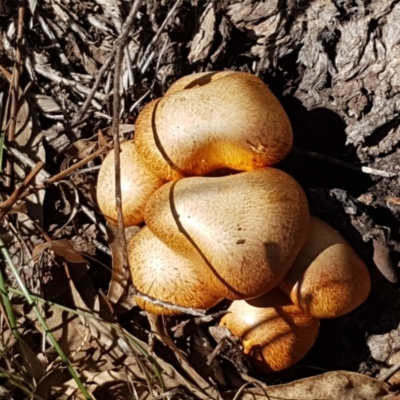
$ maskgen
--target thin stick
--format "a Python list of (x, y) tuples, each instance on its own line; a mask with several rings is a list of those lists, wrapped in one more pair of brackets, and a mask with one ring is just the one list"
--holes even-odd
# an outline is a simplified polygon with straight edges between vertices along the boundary
[(340, 166), (352, 169), (356, 171), (361, 172), (372, 175), (376, 175), (388, 178), (396, 177), (398, 174), (394, 172), (389, 172), (376, 169), (364, 166), (360, 166), (344, 161), (327, 156), (314, 152), (294, 147), (293, 146), (292, 153), (301, 155), (303, 156), (307, 156), (332, 163)]
[(31, 171), (25, 178), (21, 186), (15, 189), (14, 191), (8, 199), (0, 204), (1, 213), (0, 211), (0, 221), (2, 220), (9, 210), (20, 198), (20, 197), (43, 167), (44, 163), (39, 161)]
[[(21, 50), (24, 30), (25, 6), (25, 0), (20, 0), (20, 3), (18, 11), (17, 43), (15, 59), (11, 84), (10, 87), (11, 94), (10, 119), (10, 123), (8, 127), (8, 134), (7, 138), (9, 144), (15, 142), (16, 124), (16, 118), (18, 109), (19, 91), (20, 76), (22, 60), (22, 54)], [(4, 183), (5, 187), (11, 187), (13, 171), (13, 159), (11, 155), (7, 159), (5, 171), (5, 175), (6, 175)]]
[[(89, 88), (75, 81), (70, 80), (62, 77), (55, 73), (45, 68), (41, 64), (36, 64), (34, 69), (38, 74), (43, 76), (48, 79), (57, 83), (60, 84), (71, 87), (77, 90), (77, 92), (84, 94), (88, 94), (92, 91)], [(95, 92), (94, 95), (95, 98), (101, 101), (106, 101), (108, 97), (104, 94), (99, 92)]]
[(76, 119), (76, 121), (78, 121), (84, 117), (94, 97), (98, 87), (106, 71), (109, 67), (111, 63), (112, 60), (114, 59), (115, 51), (114, 52), (115, 46), (112, 50), (110, 55), (106, 61), (100, 69), (97, 74), (96, 79), (93, 86), (80, 110)]
[[(47, 171), (43, 170), (44, 175), (49, 178), (32, 188), (27, 188), (20, 194), (19, 199), (23, 199), (31, 194), (36, 191), (44, 189), (50, 185), (62, 179), (78, 169), (82, 166), (87, 164), (88, 162), (101, 155), (109, 150), (108, 148), (103, 148), (98, 150), (61, 172), (51, 177)], [(1, 209), (6, 205), (4, 205), (8, 200), (0, 204), (0, 209)], [(31, 165), (31, 160), (29, 160), (29, 165)], [(6, 149), (10, 150), (11, 148)]]
[(120, 151), (119, 130), (119, 120), (121, 107), (120, 92), (121, 64), (122, 64), (123, 50), (125, 46), (128, 35), (130, 31), (130, 27), (135, 19), (137, 12), (141, 4), (141, 0), (135, 0), (125, 23), (115, 44), (116, 50), (115, 58), (114, 81), (113, 114), (112, 132), (114, 145), (115, 158), (115, 191), (117, 215), (118, 227), (118, 234), (121, 238), (122, 246), (123, 262), (125, 266), (125, 272), (128, 268), (128, 256), (124, 225), (122, 212), (121, 187)]
[(95, 158), (101, 155), (110, 150), (110, 149), (106, 147), (104, 148), (98, 149), (98, 150), (86, 157), (80, 161), (74, 164), (68, 168), (53, 176), (43, 183), (41, 188), (44, 188), (50, 184), (54, 183), (62, 179), (86, 164)]
[[(80, 110), (78, 118), (82, 118), (85, 114), (96, 91), (104, 74), (108, 68), (111, 62), (119, 49), (121, 49), (121, 44), (124, 48), (128, 36), (131, 30), (131, 27), (135, 19), (137, 13), (141, 5), (142, 0), (135, 0), (135, 1), (121, 30), (121, 32), (114, 45), (108, 58), (97, 74), (96, 80), (91, 91), (90, 91), (86, 100)], [(114, 83), (114, 90), (115, 88), (115, 81)], [(119, 86), (118, 87), (118, 94), (119, 92)]]
[(162, 23), (155, 35), (149, 43), (145, 50), (141, 59), (138, 65), (138, 67), (142, 74), (145, 72), (145, 68), (143, 68), (146, 63), (148, 56), (151, 51), (153, 46), (156, 42), (163, 31), (166, 25), (174, 12), (178, 6), (181, 2), (181, 0), (177, 0), (173, 5)]

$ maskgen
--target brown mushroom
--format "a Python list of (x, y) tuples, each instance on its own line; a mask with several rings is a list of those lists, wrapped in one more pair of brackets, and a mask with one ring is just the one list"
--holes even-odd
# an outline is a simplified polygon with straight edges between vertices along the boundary
[(294, 179), (282, 171), (270, 167), (223, 177), (193, 177), (167, 183), (152, 195), (147, 204), (145, 212), (145, 220), (147, 225), (158, 238), (179, 254), (189, 259), (201, 268), (208, 286), (220, 297), (231, 299), (240, 299), (256, 297), (272, 289), (284, 277), (304, 243), (308, 234), (309, 214), (307, 202), (304, 192)]
[[(184, 307), (207, 309), (212, 307), (222, 300), (208, 289), (199, 269), (190, 261), (177, 254), (160, 241), (148, 228), (144, 226), (131, 240), (128, 245), (129, 263), (133, 283), (139, 291), (152, 297)], [(151, 313), (170, 316), (180, 314), (180, 312), (162, 307), (145, 301), (137, 296), (136, 301), (139, 306)]]
[[(136, 151), (133, 141), (128, 141), (121, 144), (120, 165), (121, 163), (121, 190), (122, 210), (125, 227), (143, 223), (143, 214), (147, 200), (164, 182), (148, 170)], [(102, 213), (110, 223), (117, 224), (117, 216), (115, 192), (115, 169), (114, 150), (111, 150), (104, 159), (99, 172), (97, 184), (97, 202)]]
[(306, 243), (288, 273), (281, 282), (279, 286), (291, 299), (297, 305), (312, 316), (319, 318), (329, 318), (341, 316), (351, 311), (365, 301), (369, 294), (371, 286), (370, 276), (365, 264), (348, 243), (336, 230), (326, 223), (315, 217), (311, 217), (310, 232)]
[(262, 371), (275, 372), (283, 370), (297, 363), (311, 348), (318, 334), (319, 328), (319, 321), (298, 308), (278, 288), (259, 298), (251, 300), (244, 300), (234, 301), (229, 308), (230, 313), (226, 314), (220, 321), (220, 325), (228, 328), (234, 336), (241, 338), (245, 354), (249, 356), (255, 365)]
[(140, 113), (136, 122), (135, 141), (139, 153), (152, 171), (165, 180), (172, 180), (187, 176), (200, 176), (220, 168), (230, 168), (235, 170), (244, 171), (271, 165), (283, 159), (292, 148), (292, 131), (289, 119), (279, 102), (265, 84), (256, 76), (242, 72), (225, 71), (194, 74), (177, 81), (164, 96), (147, 104)]

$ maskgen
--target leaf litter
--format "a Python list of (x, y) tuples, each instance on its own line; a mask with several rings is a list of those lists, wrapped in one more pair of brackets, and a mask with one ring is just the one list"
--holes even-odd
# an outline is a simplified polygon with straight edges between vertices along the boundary
[[(202, 1), (191, 0), (93, 1), (58, 0), (6, 2), (0, 1), (1, 32), (0, 36), (2, 104), (2, 131), (8, 131), (12, 100), (15, 106), (15, 138), (1, 148), (11, 176), (3, 175), (0, 211), (4, 211), (1, 233), (5, 290), (15, 315), (10, 315), (4, 297), (1, 303), (1, 326), (0, 391), (2, 398), (185, 399), (309, 398), (344, 399), (395, 398), (398, 385), (400, 304), (396, 285), (400, 252), (398, 166), (399, 156), (400, 62), (398, 40), (400, 5), (394, 0), (384, 2), (311, 0), (296, 2), (246, 0)], [(373, 276), (374, 288), (369, 300), (350, 315), (324, 323), (314, 349), (296, 366), (275, 376), (256, 376), (240, 353), (240, 345), (215, 326), (220, 308), (213, 318), (187, 316), (170, 320), (147, 315), (135, 306), (120, 249), (120, 232), (106, 225), (96, 205), (94, 190), (98, 168), (112, 141), (114, 70), (117, 38), (122, 35), (128, 13), (137, 6), (122, 54), (120, 85), (119, 140), (132, 139), (137, 114), (146, 102), (162, 95), (172, 82), (187, 73), (230, 68), (258, 74), (281, 100), (293, 124), (297, 146), (307, 151), (301, 155), (294, 153), (281, 165), (299, 180), (308, 193), (311, 209), (341, 231), (366, 261)], [(15, 202), (5, 209), (5, 203), (36, 165), (37, 173), (17, 194)], [(346, 162), (388, 173), (367, 175), (346, 169)], [(30, 302), (19, 285), (20, 278), (29, 289), (35, 303)], [(136, 234), (137, 226), (125, 232), (125, 237)], [(61, 353), (68, 358), (71, 366), (66, 369)], [(328, 157), (313, 160), (312, 152)], [(45, 329), (37, 311), (48, 324)], [(60, 349), (49, 339), (52, 334)], [(328, 156), (338, 162), (331, 165)]]

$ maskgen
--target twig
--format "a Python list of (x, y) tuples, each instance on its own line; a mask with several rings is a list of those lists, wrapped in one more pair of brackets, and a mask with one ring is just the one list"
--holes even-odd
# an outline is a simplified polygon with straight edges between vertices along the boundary
[(205, 317), (207, 310), (200, 309), (180, 306), (169, 302), (163, 301), (147, 295), (138, 291), (133, 285), (133, 291), (132, 295), (139, 297), (144, 300), (155, 305), (169, 309), (178, 311), (182, 313), (199, 317)]
[(159, 55), (156, 66), (153, 80), (148, 90), (131, 106), (129, 111), (131, 112), (151, 93), (154, 86), (156, 82), (157, 74), (158, 73), (161, 62), (162, 57), (164, 54), (167, 44), (167, 40), (165, 40), (162, 48)]
[(384, 171), (364, 166), (360, 166), (344, 161), (327, 156), (314, 152), (294, 147), (293, 146), (292, 153), (310, 157), (325, 161), (361, 172), (372, 175), (382, 176), (383, 177), (390, 178), (398, 176), (398, 173)]
[[(16, 148), (5, 144), (4, 147), (7, 151), (7, 152), (11, 153), (14, 157), (24, 165), (30, 167), (30, 168), (34, 168), (36, 164), (36, 162), (32, 160), (26, 155), (20, 151)], [(43, 169), (40, 172), (42, 179), (47, 179), (52, 175)]]
[[(48, 70), (41, 65), (40, 64), (36, 64), (34, 69), (38, 74), (43, 76), (48, 79), (57, 83), (60, 84), (71, 87), (75, 89), (79, 92), (87, 95), (91, 93), (91, 89), (79, 83), (62, 77), (53, 72)], [(104, 94), (99, 92), (95, 92), (94, 95), (95, 98), (101, 101), (106, 101), (108, 97)]]
[[(104, 153), (110, 149), (107, 148), (103, 148), (96, 151), (68, 168), (53, 176), (50, 175), (47, 171), (43, 170), (41, 171), (46, 178), (45, 180), (37, 185), (30, 189), (26, 189), (19, 197), (19, 199), (25, 198), (34, 192), (40, 190), (44, 189), (50, 185), (64, 178), (90, 161)], [(7, 150), (12, 150), (13, 154), (17, 154), (24, 162), (30, 166), (32, 166), (33, 161), (25, 156), (21, 157), (22, 153), (15, 149), (7, 146)], [(0, 208), (2, 208), (4, 203), (0, 204)]]
[(15, 202), (19, 200), (21, 195), (25, 191), (32, 181), (44, 166), (44, 162), (38, 162), (34, 168), (31, 171), (25, 178), (21, 186), (15, 189), (9, 198), (4, 202), (0, 204), (0, 210), (1, 208), (0, 217), (0, 221), (1, 221)]
[[(9, 144), (15, 142), (16, 123), (16, 119), (18, 108), (20, 75), (21, 71), (22, 58), (22, 54), (21, 50), (24, 30), (25, 6), (25, 0), (20, 0), (20, 3), (18, 11), (17, 43), (14, 68), (10, 88), (11, 94), (10, 119), (10, 123), (8, 127), (8, 134), (7, 138)], [(5, 187), (11, 187), (13, 170), (13, 157), (8, 157), (6, 162), (5, 175), (6, 175), (4, 183)]]
[(95, 158), (101, 155), (110, 150), (110, 149), (106, 147), (104, 148), (99, 149), (78, 162), (74, 164), (68, 168), (55, 175), (54, 175), (42, 184), (43, 187), (40, 185), (40, 188), (44, 188), (50, 184), (54, 183), (61, 180), (89, 162)]
[(181, 2), (181, 0), (177, 0), (173, 5), (162, 23), (159, 28), (155, 35), (149, 43), (146, 48), (140, 61), (138, 65), (138, 67), (142, 74), (146, 71), (145, 70), (144, 66), (147, 62), (147, 58), (152, 49), (153, 46), (156, 42), (163, 31), (166, 25), (176, 9)]
[(76, 121), (78, 121), (84, 117), (86, 113), (86, 112), (90, 105), (95, 95), (97, 89), (102, 79), (104, 74), (109, 67), (111, 63), (112, 60), (114, 59), (115, 51), (114, 52), (115, 46), (112, 50), (110, 55), (106, 61), (100, 69), (97, 74), (96, 79), (93, 86), (88, 95), (77, 116)]
[[(82, 118), (85, 114), (94, 95), (95, 91), (99, 85), (101, 80), (103, 76), (117, 52), (121, 45), (121, 43), (123, 47), (130, 32), (132, 24), (141, 5), (142, 0), (136, 0), (133, 5), (123, 26), (121, 32), (114, 45), (108, 58), (99, 71), (92, 89), (83, 105), (80, 110), (78, 118)], [(119, 86), (118, 87), (118, 94), (119, 92)], [(115, 83), (114, 86), (115, 89)]]
[(120, 152), (119, 129), (119, 121), (121, 106), (120, 91), (121, 68), (123, 52), (131, 26), (135, 18), (141, 4), (141, 0), (135, 0), (119, 36), (116, 41), (115, 45), (116, 49), (115, 57), (114, 80), (113, 116), (112, 133), (114, 145), (115, 158), (115, 191), (117, 215), (118, 227), (118, 235), (120, 236), (122, 247), (123, 262), (125, 266), (125, 272), (128, 268), (128, 256), (122, 211), (121, 188), (121, 183)]
[(71, 65), (68, 60), (67, 56), (64, 53), (55, 35), (52, 30), (51, 30), (48, 22), (39, 14), (37, 17), (40, 25), (45, 35), (49, 38), (50, 42), (58, 55), (60, 59), (62, 65), (66, 67), (69, 73), (73, 78), (74, 75), (74, 71)]
[[(40, 172), (43, 178), (42, 182), (31, 189), (25, 190), (19, 197), (20, 200), (28, 196), (34, 192), (46, 188), (49, 184), (54, 183), (59, 179), (61, 179), (78, 169), (81, 166), (87, 163), (96, 157), (102, 154), (109, 149), (103, 148), (88, 156), (84, 159), (77, 163), (73, 165), (56, 176), (51, 177), (50, 173), (43, 169)], [(15, 148), (9, 146), (5, 146), (6, 150), (10, 152), (21, 162), (29, 167), (34, 168), (36, 164), (28, 157), (26, 155)], [(103, 224), (98, 222), (94, 216), (94, 213), (89, 210), (85, 205), (81, 204), (81, 208), (84, 213), (97, 225), (104, 235), (106, 235), (106, 229)], [(3, 204), (0, 204), (0, 210), (3, 206)]]

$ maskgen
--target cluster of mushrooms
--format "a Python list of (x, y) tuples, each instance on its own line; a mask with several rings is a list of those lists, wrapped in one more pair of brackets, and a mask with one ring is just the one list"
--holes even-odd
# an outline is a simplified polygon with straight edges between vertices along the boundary
[[(359, 306), (369, 295), (371, 283), (368, 271), (364, 263), (342, 236), (326, 223), (310, 215), (306, 197), (301, 187), (291, 176), (270, 166), (285, 158), (292, 146), (293, 136), (289, 119), (279, 102), (259, 78), (244, 72), (224, 71), (199, 73), (181, 78), (171, 86), (164, 96), (147, 104), (137, 118), (134, 141), (122, 142), (121, 161), (122, 208), (125, 227), (146, 223), (128, 244), (129, 260), (132, 279), (137, 289), (149, 296), (184, 307), (209, 309), (225, 298), (233, 301), (228, 311), (219, 323), (241, 339), (245, 354), (264, 371), (280, 371), (294, 364), (308, 352), (317, 337), (320, 319), (341, 316)], [(114, 151), (104, 159), (98, 178), (97, 193), (99, 208), (110, 223), (117, 223), (115, 194)], [(148, 312), (171, 316), (179, 313), (137, 298), (137, 304)]]

